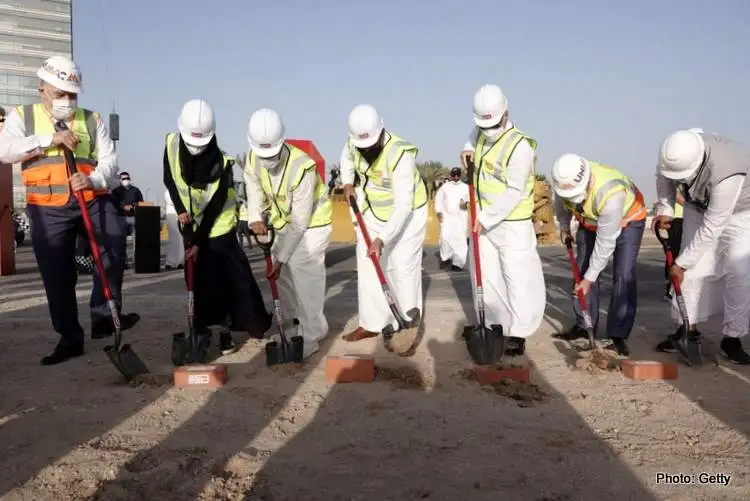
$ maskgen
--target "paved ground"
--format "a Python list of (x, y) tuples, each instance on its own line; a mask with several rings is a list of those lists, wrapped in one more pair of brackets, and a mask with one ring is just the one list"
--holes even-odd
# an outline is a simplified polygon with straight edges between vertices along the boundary
[[(749, 445), (750, 371), (730, 366), (682, 371), (677, 381), (634, 383), (617, 374), (591, 374), (573, 370), (568, 363), (569, 351), (548, 336), (570, 319), (570, 277), (563, 248), (542, 248), (549, 299), (545, 324), (531, 340), (527, 362), (533, 366), (533, 387), (482, 389), (464, 377), (471, 364), (457, 335), (470, 307), (471, 295), (467, 274), (438, 271), (433, 248), (425, 252), (425, 337), (415, 357), (402, 360), (384, 352), (376, 339), (352, 345), (337, 340), (340, 333), (356, 325), (356, 281), (351, 248), (335, 247), (329, 252), (328, 301), (331, 340), (312, 361), (299, 370), (272, 371), (264, 367), (260, 343), (247, 341), (238, 353), (222, 359), (231, 365), (231, 382), (218, 392), (177, 390), (168, 386), (170, 333), (184, 329), (184, 291), (179, 272), (126, 277), (126, 310), (142, 313), (143, 321), (127, 335), (156, 376), (135, 387), (124, 385), (101, 351), (105, 341), (91, 342), (86, 356), (50, 369), (36, 364), (54, 343), (40, 281), (27, 248), (19, 249), (19, 275), (0, 279), (0, 499), (13, 501), (120, 500), (464, 500), (685, 500), (750, 500)], [(640, 262), (640, 310), (632, 344), (635, 358), (659, 358), (649, 349), (670, 326), (663, 301), (662, 255), (655, 249), (643, 249)], [(372, 385), (329, 385), (323, 378), (324, 355), (349, 352), (374, 353), (381, 372)], [(700, 472), (732, 474), (729, 485), (657, 485), (657, 473), (681, 473), (696, 481)], [(83, 313), (91, 280), (84, 278), (79, 286)], [(259, 278), (261, 256), (250, 254)]]

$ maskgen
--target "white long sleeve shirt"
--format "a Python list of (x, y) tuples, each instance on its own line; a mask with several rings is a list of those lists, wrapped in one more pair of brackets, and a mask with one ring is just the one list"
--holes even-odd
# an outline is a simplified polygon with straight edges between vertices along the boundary
[[(513, 209), (520, 203), (524, 196), (526, 186), (529, 176), (533, 175), (534, 152), (530, 144), (526, 141), (521, 141), (517, 146), (509, 159), (507, 171), (507, 189), (501, 194), (493, 197), (490, 205), (478, 211), (476, 218), (485, 230), (490, 230), (506, 219)], [(475, 126), (470, 135), (469, 139), (464, 146), (464, 151), (470, 151), (475, 152), (479, 132)], [(508, 121), (503, 129), (503, 132), (513, 127), (512, 122)]]
[[(675, 264), (687, 270), (695, 266), (719, 237), (730, 220), (744, 183), (747, 176), (735, 175), (723, 180), (711, 189), (709, 206), (705, 213), (700, 226), (691, 240), (681, 251), (679, 255), (675, 260)], [(676, 183), (664, 177), (657, 173), (657, 214), (672, 217), (676, 193)]]
[[(394, 209), (388, 220), (377, 233), (374, 229), (368, 228), (372, 239), (379, 238), (386, 246), (402, 230), (412, 210), (415, 187), (414, 179), (416, 168), (416, 155), (412, 153), (405, 153), (395, 167), (391, 183), (394, 202)], [(342, 150), (339, 164), (342, 184), (354, 184), (355, 165), (347, 143)], [(389, 139), (388, 132), (385, 140)]]
[[(300, 183), (293, 191), (290, 203), (291, 211), (290, 223), (279, 233), (276, 245), (278, 250), (276, 257), (278, 262), (287, 263), (299, 244), (310, 223), (313, 213), (315, 184), (316, 178), (309, 172), (303, 176)], [(254, 171), (248, 165), (243, 172), (247, 197), (248, 217), (249, 223), (262, 221), (262, 202), (264, 194), (260, 180)], [(280, 162), (268, 170), (271, 180), (272, 191), (276, 193), (284, 171), (284, 165)]]
[[(589, 261), (589, 266), (584, 274), (583, 278), (591, 282), (595, 282), (608, 263), (616, 248), (616, 242), (622, 230), (621, 223), (625, 206), (626, 194), (619, 191), (609, 198), (602, 209), (597, 222), (597, 228), (594, 248)], [(561, 229), (569, 229), (572, 216), (572, 212), (564, 206), (560, 197), (556, 196), (554, 205), (557, 219)]]
[[(24, 120), (14, 107), (6, 118), (5, 125), (0, 134), (0, 160), (9, 163), (19, 162), (29, 153), (39, 149), (43, 150), (52, 147), (53, 134), (41, 134), (27, 135)], [(94, 187), (98, 189), (113, 189), (119, 186), (119, 181), (117, 161), (114, 145), (110, 137), (106, 126), (100, 116), (98, 115), (96, 129), (96, 149), (95, 153), (97, 165), (89, 177)]]

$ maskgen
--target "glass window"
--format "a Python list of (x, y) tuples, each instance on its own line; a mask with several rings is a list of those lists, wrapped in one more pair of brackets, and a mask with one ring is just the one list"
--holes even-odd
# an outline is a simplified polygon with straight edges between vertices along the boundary
[(13, 107), (20, 105), (29, 104), (33, 104), (39, 101), (38, 96), (26, 96), (17, 94), (9, 93), (3, 93), (3, 91), (0, 91), (0, 106), (3, 106), (7, 110)]
[(70, 41), (53, 40), (42, 38), (18, 36), (0, 33), (0, 43), (11, 44), (12, 47), (19, 49), (25, 49), (23, 48), (55, 52), (69, 52), (71, 45)]
[(71, 9), (71, 0), (65, 0), (61, 1), (57, 0), (12, 0), (5, 3), (15, 7), (50, 11), (55, 12), (70, 13)]
[(29, 29), (53, 32), (58, 33), (71, 34), (71, 24), (70, 20), (44, 19), (37, 19), (18, 15), (13, 17), (10, 24), (22, 29)]

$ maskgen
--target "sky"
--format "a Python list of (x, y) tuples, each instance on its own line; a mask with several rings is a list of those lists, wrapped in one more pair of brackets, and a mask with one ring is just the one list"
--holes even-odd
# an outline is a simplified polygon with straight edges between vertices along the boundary
[(180, 109), (188, 99), (205, 99), (216, 112), (218, 145), (232, 155), (247, 151), (247, 122), (254, 111), (267, 106), (281, 113), (289, 138), (313, 139), (329, 165), (336, 163), (347, 138), (347, 117), (354, 105), (371, 103), (383, 116), (385, 127), (421, 148), (418, 161), (435, 160), (453, 167), (471, 130), (473, 94), (484, 83), (498, 84), (508, 96), (510, 118), (518, 128), (538, 140), (538, 172), (548, 175), (556, 157), (568, 151), (616, 167), (631, 177), (651, 202), (655, 196), (654, 175), (660, 142), (673, 130), (698, 126), (750, 145), (750, 2), (746, 0), (716, 0), (715, 4), (693, 0), (633, 0), (626, 2), (583, 0), (514, 2), (478, 0), (464, 2), (441, 0), (318, 1), (186, 0), (74, 0), (74, 57), (83, 73), (84, 87), (80, 105), (106, 114), (115, 109), (120, 115), (119, 165), (151, 201), (163, 198), (162, 163), (165, 134), (176, 130)]

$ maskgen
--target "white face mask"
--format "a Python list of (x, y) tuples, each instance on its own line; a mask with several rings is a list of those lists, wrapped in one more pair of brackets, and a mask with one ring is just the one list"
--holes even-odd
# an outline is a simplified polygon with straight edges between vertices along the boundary
[(257, 162), (259, 166), (267, 170), (271, 170), (278, 166), (280, 162), (279, 161), (280, 159), (278, 155), (277, 156), (266, 158), (257, 157)]
[(483, 134), (489, 139), (493, 141), (498, 139), (502, 134), (502, 128), (499, 124), (495, 127), (491, 128), (481, 129)]
[(70, 118), (74, 113), (77, 108), (77, 100), (73, 99), (56, 99), (52, 101), (51, 116), (57, 120), (66, 120)]
[(191, 155), (195, 156), (201, 153), (206, 149), (207, 145), (201, 146), (195, 146), (185, 143), (186, 148)]
[(123, 187), (127, 187), (132, 183), (128, 180), (123, 180), (122, 182), (121, 180), (121, 184)]

